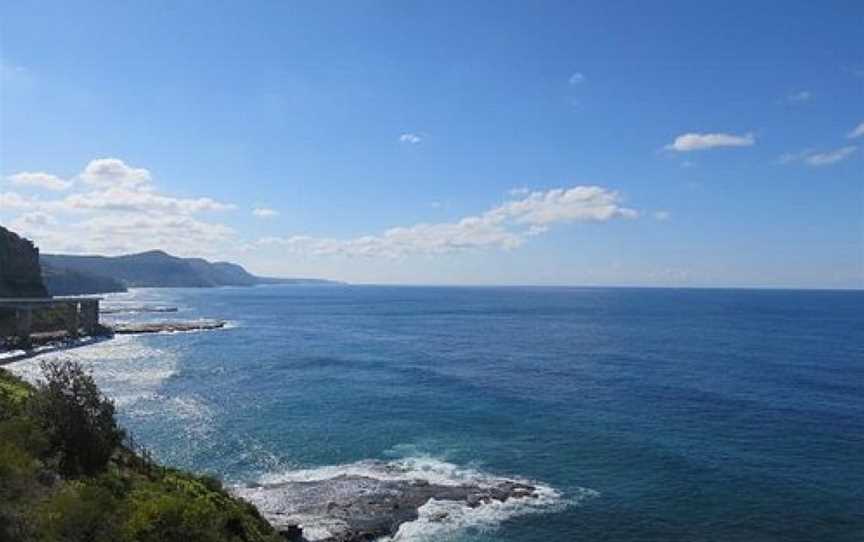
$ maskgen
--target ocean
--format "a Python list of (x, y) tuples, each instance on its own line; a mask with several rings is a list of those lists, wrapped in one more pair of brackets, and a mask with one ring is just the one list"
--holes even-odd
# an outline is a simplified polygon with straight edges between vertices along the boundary
[(320, 478), (346, 473), (380, 475), (382, 464), (390, 473), (451, 483), (497, 477), (529, 481), (543, 489), (543, 497), (530, 502), (458, 507), (403, 525), (395, 540), (512, 541), (855, 541), (864, 541), (864, 291), (820, 291), (509, 287), (491, 288), (348, 286), (336, 285), (206, 289), (142, 289), (106, 296), (106, 307), (153, 305), (178, 307), (178, 313), (112, 313), (105, 320), (226, 319), (230, 325), (219, 331), (127, 336), (17, 362), (8, 368), (33, 379), (41, 359), (60, 357), (81, 361), (117, 405), (121, 423), (160, 460), (171, 465), (216, 474), (230, 485)]

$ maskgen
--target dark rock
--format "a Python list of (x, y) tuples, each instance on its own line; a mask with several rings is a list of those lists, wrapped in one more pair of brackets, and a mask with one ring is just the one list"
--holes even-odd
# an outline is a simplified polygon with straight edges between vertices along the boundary
[(21, 237), (0, 225), (0, 297), (48, 297), (48, 292), (42, 280), (39, 252), (32, 242)]
[(303, 529), (296, 525), (287, 525), (278, 532), (284, 538), (289, 541), (295, 542), (299, 542), (303, 541), (302, 530)]
[(159, 322), (139, 323), (117, 324), (113, 326), (113, 333), (118, 334), (141, 334), (146, 333), (177, 332), (196, 331), (213, 330), (222, 328), (228, 323), (221, 320), (214, 320), (210, 321), (176, 322)]
[[(526, 498), (536, 495), (536, 488), (527, 484), (505, 480), (488, 484), (468, 483), (461, 485), (440, 485), (428, 481), (380, 479), (353, 475), (342, 475), (323, 480), (290, 482), (237, 489), (238, 494), (256, 505), (264, 516), (280, 531), (295, 533), (294, 528), (324, 527), (330, 534), (325, 542), (359, 542), (394, 535), (403, 523), (418, 520), (419, 508), (431, 500), (461, 502), (473, 508), (489, 502)], [(444, 521), (449, 515), (443, 512), (432, 520)]]

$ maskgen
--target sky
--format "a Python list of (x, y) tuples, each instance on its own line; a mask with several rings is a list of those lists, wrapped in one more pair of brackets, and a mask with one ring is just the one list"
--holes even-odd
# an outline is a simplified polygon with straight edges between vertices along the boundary
[(0, 224), (34, 240), (43, 252), (110, 255), (162, 249), (175, 254), (233, 261), (263, 275), (328, 278), (358, 283), (726, 287), (864, 288), (864, 2), (797, 2), (434, 2), (420, 1), (248, 2), (142, 1), (6, 2), (0, 6)]

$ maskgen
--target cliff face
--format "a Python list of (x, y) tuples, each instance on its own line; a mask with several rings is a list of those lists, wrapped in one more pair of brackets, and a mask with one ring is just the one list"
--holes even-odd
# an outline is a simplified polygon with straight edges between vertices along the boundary
[(0, 297), (47, 297), (48, 293), (42, 279), (38, 250), (31, 241), (24, 239), (0, 225)]
[(115, 279), (53, 266), (41, 260), (43, 280), (51, 296), (68, 296), (85, 295), (115, 292), (124, 292), (128, 290), (123, 283)]

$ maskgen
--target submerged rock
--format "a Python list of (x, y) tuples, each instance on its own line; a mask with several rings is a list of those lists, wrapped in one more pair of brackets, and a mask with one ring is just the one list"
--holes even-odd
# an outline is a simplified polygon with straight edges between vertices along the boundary
[[(537, 488), (528, 484), (503, 479), (492, 483), (464, 483), (456, 485), (439, 484), (424, 480), (380, 479), (357, 475), (340, 475), (321, 480), (299, 481), (236, 489), (236, 493), (254, 503), (262, 513), (287, 540), (335, 542), (353, 542), (374, 540), (384, 536), (394, 536), (401, 525), (418, 519), (420, 508), (431, 501), (449, 501), (473, 508), (496, 501), (503, 502), (513, 499), (529, 499), (537, 497)], [(448, 514), (439, 511), (437, 521), (444, 521)]]

